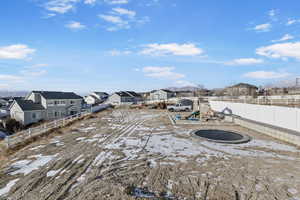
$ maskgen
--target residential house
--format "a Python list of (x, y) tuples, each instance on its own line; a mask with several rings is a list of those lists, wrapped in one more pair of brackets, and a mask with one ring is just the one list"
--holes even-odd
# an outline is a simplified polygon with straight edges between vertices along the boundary
[(250, 84), (244, 83), (241, 83), (234, 85), (230, 87), (225, 88), (225, 94), (229, 96), (250, 96), (254, 97), (257, 96), (258, 89), (259, 88), (255, 86)]
[(82, 106), (82, 99), (83, 98), (72, 92), (65, 92), (43, 91), (33, 91), (24, 99), (26, 100), (22, 100), (16, 99), (10, 107), (11, 118), (13, 118), (25, 125), (37, 122), (41, 120), (51, 120), (61, 118), (81, 112)]
[(10, 110), (11, 116), (11, 118), (16, 119), (14, 120), (18, 121), (24, 125), (26, 125), (38, 122), (46, 118), (46, 111), (44, 107), (39, 103), (35, 103), (31, 100), (15, 100), (11, 106)]
[(96, 104), (101, 103), (107, 100), (109, 96), (107, 93), (103, 92), (94, 92), (84, 98), (85, 102), (90, 105), (92, 105)]
[(195, 92), (193, 91), (176, 91), (175, 93), (175, 97), (194, 97), (195, 96)]
[(5, 98), (0, 98), (0, 108), (3, 107), (8, 106), (9, 105), (9, 101)]
[(131, 91), (121, 91), (113, 94), (108, 98), (108, 102), (112, 104), (113, 105), (127, 105), (136, 104), (143, 101), (143, 99), (141, 95), (135, 92)]
[(159, 89), (161, 90), (157, 90), (151, 91), (149, 100), (168, 100), (170, 98), (175, 97), (175, 92), (165, 89)]
[(288, 94), (291, 95), (299, 95), (300, 93), (300, 87), (293, 87), (286, 89), (288, 90)]

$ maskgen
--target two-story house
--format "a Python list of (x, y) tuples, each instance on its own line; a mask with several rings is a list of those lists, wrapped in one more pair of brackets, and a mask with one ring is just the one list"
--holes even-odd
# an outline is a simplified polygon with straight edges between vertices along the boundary
[(165, 89), (161, 89), (159, 90), (155, 90), (150, 93), (150, 95), (149, 99), (152, 100), (168, 100), (170, 98), (175, 97), (175, 92)]
[(108, 102), (112, 104), (113, 105), (129, 105), (138, 103), (143, 101), (143, 99), (141, 95), (133, 91), (121, 91), (113, 94), (109, 97)]
[(11, 117), (15, 119), (25, 125), (32, 124), (30, 123), (35, 123), (41, 120), (51, 120), (65, 117), (71, 115), (73, 115), (80, 112), (82, 108), (82, 97), (72, 92), (65, 92), (43, 91), (33, 91), (26, 96), (25, 100), (15, 100), (11, 106), (10, 111)]
[(97, 103), (101, 103), (107, 100), (109, 96), (106, 92), (92, 92), (92, 93), (84, 98), (85, 102), (90, 105), (97, 104)]

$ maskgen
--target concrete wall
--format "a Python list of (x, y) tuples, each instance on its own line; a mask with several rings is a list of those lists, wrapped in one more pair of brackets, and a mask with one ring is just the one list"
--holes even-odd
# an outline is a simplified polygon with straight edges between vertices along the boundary
[(248, 120), (241, 118), (233, 118), (227, 117), (227, 121), (231, 121), (241, 126), (270, 136), (278, 139), (295, 145), (300, 146), (300, 135), (294, 134), (290, 132), (283, 129), (279, 129), (275, 127), (268, 126)]
[(209, 101), (210, 105), (213, 110), (221, 112), (226, 108), (230, 109), (234, 115), (237, 115), (243, 118), (248, 119), (278, 127), (289, 129), (295, 131), (300, 132), (300, 108), (293, 108), (276, 106), (258, 105), (252, 104), (236, 103), (220, 101)]

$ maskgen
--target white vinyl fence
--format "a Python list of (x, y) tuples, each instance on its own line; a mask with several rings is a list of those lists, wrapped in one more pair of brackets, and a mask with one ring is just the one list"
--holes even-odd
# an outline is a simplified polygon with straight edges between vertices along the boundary
[(10, 136), (7, 136), (5, 140), (7, 147), (7, 148), (11, 148), (21, 143), (30, 138), (41, 135), (47, 132), (56, 128), (63, 127), (74, 121), (90, 114), (104, 110), (110, 107), (110, 105), (108, 104), (104, 104), (96, 106), (90, 108), (90, 110), (75, 114), (76, 115), (69, 116), (65, 118), (55, 120), (41, 125), (36, 127), (27, 129)]
[(244, 118), (263, 123), (283, 128), (289, 129), (295, 131), (300, 132), (300, 109), (296, 108), (276, 106), (260, 105), (241, 103), (235, 103), (223, 101), (209, 101), (210, 105), (212, 109), (216, 111), (221, 112), (226, 108), (232, 111), (232, 114), (237, 115)]

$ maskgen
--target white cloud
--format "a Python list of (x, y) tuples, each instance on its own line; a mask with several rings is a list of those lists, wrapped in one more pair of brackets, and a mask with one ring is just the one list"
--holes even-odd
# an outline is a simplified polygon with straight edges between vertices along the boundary
[(271, 20), (275, 21), (279, 20), (277, 18), (277, 16), (279, 12), (279, 10), (273, 9), (269, 11), (268, 14)]
[(119, 16), (105, 15), (99, 15), (99, 17), (105, 20), (105, 21), (117, 24), (123, 24), (124, 22)]
[(79, 0), (50, 0), (43, 6), (49, 11), (54, 12), (62, 14), (66, 13), (75, 8), (75, 4), (81, 1)]
[(114, 5), (117, 4), (128, 4), (128, 0), (104, 0), (105, 3)]
[(73, 30), (79, 30), (84, 29), (87, 27), (79, 22), (73, 21), (72, 21), (65, 25), (65, 27), (66, 27)]
[(40, 76), (47, 74), (47, 71), (45, 70), (37, 70), (39, 71), (31, 70), (23, 70), (19, 72), (25, 76), (29, 76), (33, 77)]
[(273, 79), (284, 78), (290, 76), (291, 74), (284, 72), (267, 71), (255, 71), (253, 72), (249, 72), (243, 75), (244, 77), (256, 79)]
[(277, 13), (278, 12), (274, 9), (273, 9), (269, 11), (268, 14), (270, 17), (274, 17)]
[(106, 28), (107, 31), (115, 31), (123, 29), (129, 29), (134, 25), (136, 25), (145, 24), (145, 23), (150, 21), (149, 17), (144, 17), (138, 18), (136, 17), (137, 13), (135, 11), (126, 9), (125, 8), (115, 7), (117, 8), (112, 8), (112, 9), (109, 13), (105, 14), (102, 14), (98, 15), (98, 17), (107, 22), (111, 24), (107, 27)]
[(43, 63), (39, 64), (36, 64), (31, 67), (35, 68), (46, 67), (50, 65)]
[(99, 15), (99, 17), (106, 21), (115, 25), (116, 26), (111, 26), (106, 29), (109, 31), (116, 31), (120, 29), (128, 29), (132, 26), (130, 26), (128, 21), (127, 20), (123, 20), (122, 18), (118, 16), (108, 15)]
[(35, 52), (37, 50), (29, 48), (27, 45), (21, 44), (17, 44), (13, 45), (0, 47), (0, 59), (25, 59), (27, 58)]
[(227, 65), (251, 65), (260, 64), (264, 62), (262, 59), (248, 58), (241, 58), (239, 59), (235, 59), (231, 61), (227, 62), (224, 63)]
[(119, 8), (113, 8), (112, 11), (113, 9), (114, 13), (121, 15), (125, 15), (131, 18), (134, 18), (136, 16), (136, 12), (135, 11), (127, 10), (129, 9)]
[(293, 36), (289, 34), (285, 34), (283, 37), (277, 40), (272, 40), (272, 42), (278, 42), (285, 41), (289, 40), (294, 39), (294, 36)]
[(258, 32), (266, 32), (270, 31), (270, 30), (272, 26), (270, 23), (265, 23), (267, 24), (263, 24), (257, 25), (252, 29)]
[(151, 44), (145, 45), (146, 48), (141, 51), (142, 54), (149, 55), (154, 55), (159, 56), (168, 55), (187, 56), (195, 56), (204, 53), (204, 51), (200, 48), (196, 47), (196, 45), (191, 43), (181, 44), (173, 43), (165, 44), (161, 44), (153, 43), (155, 44)]
[(260, 55), (272, 58), (280, 58), (285, 59), (291, 57), (289, 58), (293, 58), (300, 59), (300, 42), (292, 42), (288, 43), (281, 43), (275, 44), (268, 46), (261, 47), (255, 50), (258, 55)]
[(296, 23), (300, 21), (300, 20), (291, 19), (290, 18), (286, 24), (288, 26), (289, 26)]
[(84, 0), (85, 5), (86, 4), (90, 4), (91, 5), (95, 4), (97, 0)]
[(165, 79), (174, 80), (184, 78), (185, 76), (186, 75), (174, 72), (172, 71), (176, 68), (172, 67), (161, 67), (153, 66), (143, 67), (143, 71), (145, 74), (145, 76), (155, 78)]
[(132, 53), (131, 51), (127, 50), (123, 51), (117, 50), (110, 50), (112, 51), (108, 51), (108, 54), (112, 56), (113, 56), (128, 55)]
[(0, 84), (0, 89), (8, 89), (9, 88), (9, 84)]
[(0, 74), (0, 80), (2, 81), (6, 81), (19, 82), (23, 80), (24, 79), (20, 76), (13, 75), (1, 74)]

